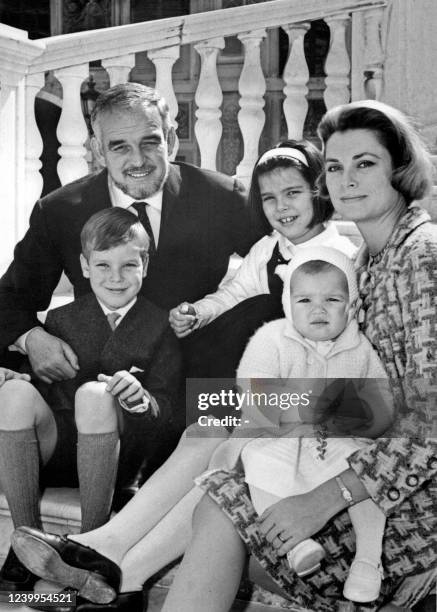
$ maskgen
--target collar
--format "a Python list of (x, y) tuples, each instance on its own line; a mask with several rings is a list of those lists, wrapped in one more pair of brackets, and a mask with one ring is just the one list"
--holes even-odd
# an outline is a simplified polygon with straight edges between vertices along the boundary
[[(417, 227), (431, 220), (430, 215), (417, 204), (413, 202), (410, 206), (395, 228), (393, 233), (386, 246), (384, 254), (380, 261), (385, 263), (390, 256), (406, 239)], [(355, 266), (357, 270), (367, 265), (369, 261), (369, 249), (364, 241), (358, 251), (355, 262)]]
[(321, 233), (302, 243), (298, 244), (293, 243), (276, 230), (272, 233), (277, 236), (280, 254), (286, 259), (289, 259), (295, 253), (296, 249), (319, 246), (326, 246), (326, 243), (334, 240), (340, 235), (334, 223), (330, 222), (324, 224), (324, 229)]
[(133, 307), (137, 300), (137, 297), (134, 297), (128, 304), (122, 307), (118, 308), (114, 310), (109, 308), (104, 304), (97, 298), (96, 298), (99, 304), (102, 309), (105, 316), (112, 312), (116, 312), (121, 315), (116, 324), (119, 325), (122, 320), (126, 315), (131, 308)]
[(162, 190), (150, 196), (145, 200), (137, 200), (126, 194), (119, 188), (114, 183), (108, 173), (108, 187), (112, 205), (127, 209), (136, 201), (147, 201), (147, 204), (160, 212), (162, 210), (163, 192)]

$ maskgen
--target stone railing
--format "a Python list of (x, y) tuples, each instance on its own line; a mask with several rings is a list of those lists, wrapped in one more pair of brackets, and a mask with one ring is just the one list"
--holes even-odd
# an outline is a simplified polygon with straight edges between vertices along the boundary
[(313, 20), (324, 19), (330, 30), (330, 46), (325, 65), (326, 74), (324, 100), (327, 107), (354, 99), (380, 96), (384, 64), (384, 27), (386, 0), (275, 0), (259, 4), (59, 36), (33, 41), (28, 40), (26, 33), (0, 24), (0, 49), (2, 57), (0, 68), (0, 163), (3, 173), (0, 189), (1, 222), (0, 231), (0, 271), (11, 258), (13, 247), (26, 229), (31, 208), (42, 192), (41, 157), (43, 142), (36, 123), (34, 109), (35, 97), (43, 86), (45, 73), (51, 69), (63, 87), (63, 100), (57, 135), (60, 143), (58, 173), (62, 185), (88, 173), (85, 144), (88, 134), (81, 106), (80, 88), (90, 73), (89, 63), (98, 59), (107, 73), (111, 85), (128, 80), (137, 52), (146, 51), (156, 70), (155, 85), (168, 100), (173, 121), (177, 115), (178, 104), (173, 85), (172, 70), (183, 45), (193, 45), (200, 58), (200, 73), (195, 94), (196, 112), (195, 132), (202, 167), (215, 169), (217, 149), (222, 135), (221, 112), (222, 92), (217, 70), (217, 59), (227, 36), (238, 36), (243, 48), (243, 62), (238, 84), (239, 103), (238, 122), (245, 150), (236, 171), (240, 178), (247, 182), (257, 156), (260, 136), (265, 122), (264, 97), (266, 86), (260, 56), (260, 48), (268, 28), (281, 28), (288, 34), (289, 52), (283, 75), (283, 109), (289, 137), (301, 138), (307, 109), (308, 69), (304, 53), (303, 38)]

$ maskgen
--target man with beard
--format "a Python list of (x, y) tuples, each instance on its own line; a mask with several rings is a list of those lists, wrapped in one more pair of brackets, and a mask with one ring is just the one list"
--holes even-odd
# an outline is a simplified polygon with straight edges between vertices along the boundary
[[(0, 281), (0, 353), (3, 364), (8, 365), (8, 347), (13, 344), (26, 354), (37, 381), (45, 384), (74, 378), (81, 367), (76, 354), (66, 342), (48, 333), (37, 319), (37, 312), (47, 309), (62, 273), (66, 274), (73, 286), (75, 298), (90, 292), (89, 280), (83, 277), (80, 265), (80, 232), (86, 221), (97, 211), (113, 206), (125, 208), (137, 214), (150, 237), (149, 268), (140, 292), (157, 305), (167, 310), (185, 301), (192, 302), (215, 290), (226, 272), (230, 255), (235, 252), (244, 256), (254, 241), (248, 226), (243, 188), (230, 177), (186, 164), (168, 162), (175, 143), (175, 133), (170, 121), (167, 103), (155, 90), (136, 83), (124, 83), (108, 89), (97, 100), (91, 119), (94, 134), (91, 140), (92, 151), (105, 169), (62, 187), (39, 200), (32, 211), (29, 230), (14, 250), (14, 260)], [(0, 578), (11, 591), (13, 579), (8, 581), (7, 568), (3, 568)], [(144, 456), (138, 456), (137, 466), (130, 453), (129, 468), (134, 472)], [(29, 584), (21, 584), (20, 590), (28, 590)], [(163, 441), (154, 431), (153, 436)]]

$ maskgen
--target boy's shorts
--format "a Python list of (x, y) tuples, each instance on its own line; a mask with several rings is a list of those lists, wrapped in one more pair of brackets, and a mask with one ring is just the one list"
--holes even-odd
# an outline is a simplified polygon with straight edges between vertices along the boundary
[(40, 485), (42, 489), (49, 487), (70, 487), (77, 488), (79, 485), (77, 471), (77, 430), (74, 417), (74, 411), (70, 410), (53, 411), (57, 429), (57, 442), (53, 453), (47, 464), (41, 468), (40, 477)]

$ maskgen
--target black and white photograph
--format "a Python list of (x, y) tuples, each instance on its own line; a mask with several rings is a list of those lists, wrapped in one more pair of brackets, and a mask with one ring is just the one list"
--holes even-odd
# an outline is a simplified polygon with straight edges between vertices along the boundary
[(437, 2), (433, 0), (0, 0), (0, 612), (437, 612)]

